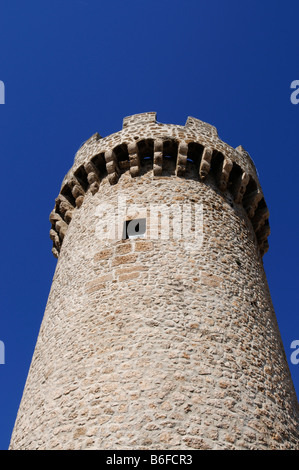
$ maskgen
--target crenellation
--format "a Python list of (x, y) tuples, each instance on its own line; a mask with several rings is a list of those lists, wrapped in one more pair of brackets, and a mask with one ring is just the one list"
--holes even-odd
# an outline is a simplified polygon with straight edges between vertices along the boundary
[(219, 187), (222, 192), (226, 191), (228, 186), (230, 173), (233, 167), (233, 161), (228, 158), (224, 158), (223, 163), (221, 170), (221, 173), (219, 183)]
[(59, 221), (58, 219), (55, 224), (55, 228), (58, 234), (60, 239), (63, 240), (66, 234), (68, 227), (68, 225), (61, 217)]
[[(176, 161), (176, 168), (175, 173), (177, 177), (184, 177), (189, 159), (192, 163), (195, 147), (197, 151), (194, 162), (198, 167), (199, 180), (205, 182), (208, 174), (213, 174), (219, 188), (223, 192), (230, 191), (236, 204), (242, 204), (246, 207), (249, 217), (253, 218), (258, 205), (263, 196), (256, 174), (254, 165), (248, 153), (240, 146), (234, 149), (223, 142), (219, 139), (216, 128), (195, 118), (189, 117), (185, 126), (156, 123), (156, 113), (143, 113), (124, 118), (123, 130), (104, 138), (95, 133), (84, 145), (76, 157), (73, 168), (66, 176), (62, 185), (62, 191), (69, 187), (77, 208), (81, 207), (87, 190), (94, 194), (99, 190), (103, 174), (107, 173), (110, 184), (115, 185), (123, 173), (128, 170), (133, 178), (141, 175), (141, 167), (146, 162), (146, 168), (149, 169), (149, 157), (152, 157), (152, 171), (154, 177), (162, 177), (164, 160), (168, 153), (166, 145), (170, 145), (172, 158)], [(72, 210), (65, 211), (62, 206), (62, 213), (65, 220), (69, 225), (72, 217)], [(102, 154), (101, 172), (95, 163)], [(87, 154), (88, 148), (92, 152)], [(251, 191), (247, 191), (250, 185)]]
[(73, 216), (73, 210), (69, 210), (67, 211), (66, 211), (64, 215), (64, 219), (67, 224), (70, 224), (71, 221)]
[(54, 245), (51, 250), (54, 257), (58, 259), (59, 255), (60, 248), (59, 251)]
[(268, 240), (266, 240), (260, 244), (259, 247), (261, 252), (261, 256), (265, 256), (264, 255), (269, 249), (269, 244)]
[(89, 154), (94, 152), (98, 145), (98, 141), (102, 139), (102, 136), (97, 132), (96, 132), (88, 139), (83, 143), (76, 153), (75, 158), (75, 162), (79, 161), (83, 158), (84, 158)]
[(258, 189), (243, 197), (243, 204), (247, 212), (250, 219), (252, 219), (254, 216), (256, 210), (260, 201), (262, 200), (263, 196), (263, 195), (260, 189)]
[(258, 232), (260, 228), (264, 225), (265, 221), (269, 219), (269, 211), (266, 205), (264, 207), (258, 208), (257, 209), (252, 220), (252, 224), (255, 232)]
[[(104, 152), (108, 149), (114, 148), (120, 145), (124, 142), (128, 144), (136, 141), (150, 138), (154, 139), (156, 138), (184, 140), (188, 143), (193, 142), (197, 142), (205, 146), (210, 146), (223, 153), (234, 161), (239, 161), (246, 171), (253, 174), (256, 179), (256, 173), (254, 165), (248, 153), (240, 146), (236, 149), (234, 149), (220, 140), (214, 127), (197, 119), (189, 117), (185, 126), (181, 126), (169, 124), (163, 124), (156, 122), (153, 117), (147, 123), (145, 119), (135, 118), (134, 126), (130, 125), (126, 126), (120, 131), (94, 142), (94, 146), (86, 146), (84, 152), (77, 152), (73, 168), (73, 171), (86, 161), (98, 153)], [(130, 116), (128, 120), (134, 121), (134, 116)], [(70, 172), (66, 177), (66, 179), (70, 176)]]
[(87, 180), (90, 187), (91, 194), (95, 194), (99, 189), (100, 183), (100, 175), (98, 170), (94, 163), (91, 161), (84, 163), (84, 167), (87, 174)]
[(56, 203), (56, 208), (58, 208), (59, 212), (64, 216), (66, 212), (70, 211), (72, 212), (74, 208), (71, 203), (67, 200), (65, 196), (64, 196), (60, 193), (56, 199), (55, 201)]
[(58, 221), (62, 218), (61, 217), (55, 210), (56, 209), (53, 209), (50, 214), (49, 219), (52, 225), (55, 225), (56, 221)]
[(240, 145), (234, 149), (237, 151), (240, 156), (242, 156), (243, 161), (247, 161), (246, 162), (248, 166), (248, 171), (253, 174), (256, 179), (257, 177), (257, 171), (254, 163), (248, 152)]
[(199, 175), (201, 180), (205, 180), (210, 170), (213, 151), (211, 148), (207, 147), (205, 147), (203, 153), (200, 165), (199, 171)]
[(259, 244), (263, 244), (267, 239), (270, 234), (270, 227), (266, 220), (264, 224), (256, 233), (257, 239)]
[(184, 176), (186, 169), (188, 154), (188, 144), (184, 141), (180, 141), (178, 149), (177, 160), (176, 171), (176, 175), (182, 177), (180, 176)]
[(105, 151), (106, 170), (107, 169), (108, 176), (109, 182), (113, 185), (117, 183), (120, 173), (120, 171), (115, 153), (112, 149)]
[(163, 140), (161, 139), (155, 139), (154, 144), (154, 149), (153, 168), (153, 175), (156, 176), (161, 176), (162, 174), (163, 153)]
[(198, 119), (193, 117), (188, 117), (188, 118), (185, 125), (186, 128), (189, 128), (200, 134), (203, 133), (211, 136), (215, 138), (219, 137), (218, 136), (217, 129), (213, 126)]
[(240, 204), (246, 191), (247, 187), (248, 184), (250, 180), (250, 176), (248, 173), (241, 171), (241, 172), (235, 185), (234, 192), (234, 199), (237, 204)]
[(128, 144), (128, 150), (130, 165), (130, 172), (132, 177), (137, 177), (140, 173), (140, 159), (138, 146), (136, 141), (132, 142), (133, 143)]
[(133, 126), (136, 125), (152, 123), (156, 123), (156, 112), (148, 112), (146, 113), (141, 113), (126, 117), (123, 120), (123, 129), (133, 125)]
[(50, 238), (53, 242), (55, 246), (59, 246), (60, 244), (60, 239), (58, 234), (55, 230), (51, 228), (50, 231)]
[(76, 208), (80, 208), (83, 202), (84, 198), (85, 192), (78, 179), (73, 175), (68, 181), (68, 186), (75, 201)]

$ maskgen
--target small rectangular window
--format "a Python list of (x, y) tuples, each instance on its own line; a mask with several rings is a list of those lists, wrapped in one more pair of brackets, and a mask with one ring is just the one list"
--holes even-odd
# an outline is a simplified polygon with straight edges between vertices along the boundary
[(123, 231), (123, 239), (131, 239), (135, 238), (144, 237), (144, 236), (146, 232), (146, 219), (144, 218), (142, 219), (138, 219), (128, 220), (124, 222)]

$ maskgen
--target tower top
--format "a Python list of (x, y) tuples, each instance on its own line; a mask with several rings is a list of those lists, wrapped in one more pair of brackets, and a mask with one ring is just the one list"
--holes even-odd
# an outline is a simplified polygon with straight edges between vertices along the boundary
[(268, 250), (268, 237), (270, 233), (269, 213), (258, 178), (255, 166), (247, 151), (241, 146), (233, 148), (220, 139), (215, 127), (193, 117), (188, 117), (185, 126), (158, 123), (155, 111), (124, 117), (122, 130), (103, 138), (96, 132), (77, 151), (73, 165), (63, 180), (54, 208), (50, 215), (51, 228), (50, 235), (53, 242), (53, 254), (58, 257), (68, 226), (72, 219), (73, 211), (79, 209), (88, 190), (94, 195), (99, 189), (103, 179), (107, 178), (111, 185), (116, 184), (122, 173), (128, 170), (132, 177), (138, 177), (145, 171), (152, 171), (153, 178), (163, 177), (163, 158), (170, 157), (176, 160), (175, 176), (181, 178), (185, 176), (189, 165), (196, 166), (199, 182), (204, 183), (209, 176), (213, 176), (217, 189), (223, 193), (228, 191), (233, 198), (234, 204), (243, 205), (250, 219), (257, 238), (261, 256)]

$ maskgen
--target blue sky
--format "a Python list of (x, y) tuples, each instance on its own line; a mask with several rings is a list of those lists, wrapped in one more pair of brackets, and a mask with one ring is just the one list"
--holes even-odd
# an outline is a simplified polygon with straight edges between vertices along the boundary
[(1, 290), (0, 339), (5, 343), (6, 363), (0, 366), (0, 449), (7, 449), (54, 273), (56, 261), (51, 252), (49, 213), (52, 209), (64, 176), (71, 166), (75, 153), (83, 142), (96, 132), (106, 136), (121, 129), (123, 117), (140, 112), (157, 111), (157, 121), (184, 125), (188, 116), (193, 116), (216, 126), (221, 139), (234, 147), (241, 145), (250, 153), (257, 167), (270, 213), (271, 235), (269, 239), (270, 249), (263, 260), (280, 329), (295, 387), (299, 397), (299, 365), (290, 364), (291, 342), (299, 339), (298, 298), (298, 224), (297, 213), (298, 194), (299, 106), (291, 103), (291, 82), (299, 79), (298, 61), (299, 47), (298, 31), (299, 5), (297, 1), (177, 0), (111, 0), (107, 2), (97, 0), (2, 0), (0, 8), (0, 78), (5, 84), (6, 102), (0, 109), (1, 208), (2, 218), (0, 237), (2, 256), (0, 271)]

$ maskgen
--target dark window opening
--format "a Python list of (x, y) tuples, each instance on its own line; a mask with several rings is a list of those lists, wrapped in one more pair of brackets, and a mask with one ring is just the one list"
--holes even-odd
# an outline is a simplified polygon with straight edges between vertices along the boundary
[(71, 190), (67, 184), (66, 185), (65, 184), (61, 190), (61, 193), (70, 203), (74, 208), (76, 206), (75, 199), (72, 194)]
[(221, 176), (224, 158), (223, 154), (220, 152), (214, 149), (211, 161), (211, 170), (210, 170), (214, 177), (216, 182), (218, 183)]
[(175, 175), (177, 158), (178, 150), (178, 145), (176, 141), (172, 140), (168, 140), (163, 142), (163, 164), (162, 162), (163, 170), (163, 174), (168, 175)]
[(101, 179), (107, 175), (106, 165), (104, 153), (102, 153), (95, 156), (91, 159), (92, 163), (94, 163), (95, 167), (98, 169), (100, 176)]
[(257, 209), (258, 210), (266, 209), (267, 207), (264, 197), (259, 201)]
[(123, 234), (122, 238), (125, 239), (130, 239), (142, 237), (145, 235), (146, 229), (146, 219), (144, 218), (142, 219), (134, 219), (125, 221), (123, 227)]
[(164, 141), (163, 144), (163, 157), (166, 158), (170, 159), (173, 158), (176, 162), (178, 150), (178, 144), (174, 141), (170, 140), (172, 141)]
[(200, 144), (195, 142), (191, 142), (188, 146), (187, 162), (196, 166), (196, 168), (199, 168), (203, 152), (204, 147)]
[(257, 185), (256, 183), (250, 175), (250, 178), (246, 188), (246, 190), (243, 197), (243, 201), (246, 201), (246, 198), (256, 191), (257, 189)]
[(239, 165), (234, 162), (233, 161), (233, 166), (230, 173), (228, 183), (228, 187), (234, 199), (235, 198), (236, 198), (238, 194), (239, 186), (241, 178), (242, 178), (243, 172)]
[(114, 148), (114, 152), (118, 162), (129, 160), (129, 158), (128, 149), (126, 144), (121, 144)]
[(87, 178), (87, 174), (83, 166), (81, 166), (76, 170), (74, 174), (76, 178), (84, 190), (85, 191), (87, 191), (89, 184)]
[(130, 166), (129, 159), (128, 148), (126, 144), (121, 144), (116, 147), (113, 150), (117, 160), (119, 168), (122, 170), (127, 170)]
[(144, 160), (144, 163), (151, 162), (153, 161), (154, 147), (154, 141), (151, 139), (144, 139), (137, 143), (140, 160), (141, 164)]

